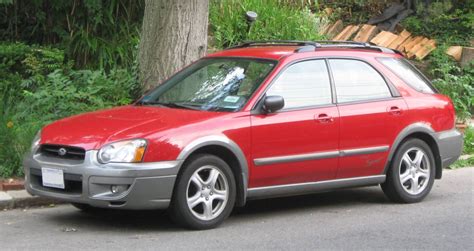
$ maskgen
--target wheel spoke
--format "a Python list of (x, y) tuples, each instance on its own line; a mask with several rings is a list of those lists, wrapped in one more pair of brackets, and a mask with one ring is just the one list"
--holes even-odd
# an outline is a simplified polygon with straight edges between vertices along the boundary
[(219, 176), (219, 172), (217, 170), (213, 169), (210, 172), (208, 179), (206, 180), (206, 184), (210, 185), (213, 189), (214, 188), (217, 180)]
[(427, 179), (429, 176), (428, 170), (422, 169), (421, 168), (417, 170), (417, 175), (420, 177)]
[(195, 207), (199, 204), (203, 202), (203, 200), (202, 200), (200, 192), (196, 193), (193, 197), (187, 199), (188, 204), (191, 209)]
[(418, 193), (418, 177), (414, 178), (412, 178), (411, 181), (411, 190), (414, 194)]
[(408, 152), (404, 154), (402, 160), (404, 162), (405, 162), (406, 167), (410, 167), (412, 163), (413, 162), (408, 154)]
[(210, 200), (205, 202), (204, 203), (204, 209), (203, 213), (205, 217), (210, 218), (212, 217), (212, 201)]
[(422, 151), (418, 150), (416, 153), (416, 155), (413, 161), (413, 162), (416, 166), (417, 168), (421, 167), (422, 159), (423, 161), (424, 153)]
[(191, 181), (199, 188), (197, 189), (202, 189), (204, 182), (201, 177), (200, 177), (198, 173), (196, 173), (191, 177)]
[(403, 184), (411, 178), (410, 172), (407, 168), (407, 172), (406, 170), (403, 174), (400, 175), (400, 180), (402, 184)]
[(226, 199), (227, 195), (227, 191), (223, 190), (214, 190), (214, 192), (213, 199), (218, 200), (224, 201)]

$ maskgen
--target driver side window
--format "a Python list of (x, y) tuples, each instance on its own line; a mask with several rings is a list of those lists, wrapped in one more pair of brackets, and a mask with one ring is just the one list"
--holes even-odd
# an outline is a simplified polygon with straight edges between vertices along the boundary
[(276, 80), (268, 90), (266, 96), (277, 95), (284, 97), (285, 105), (282, 110), (316, 106), (330, 104), (332, 103), (330, 80), (325, 60), (310, 60), (293, 64), (286, 69), (284, 71)]

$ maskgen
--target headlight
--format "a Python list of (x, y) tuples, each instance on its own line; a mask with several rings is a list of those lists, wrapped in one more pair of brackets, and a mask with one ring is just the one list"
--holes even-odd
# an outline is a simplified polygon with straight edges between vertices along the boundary
[(41, 130), (39, 130), (35, 136), (32, 143), (31, 148), (31, 152), (35, 153), (38, 149), (40, 144), (41, 136)]
[(140, 162), (142, 161), (147, 143), (145, 139), (137, 139), (133, 140), (120, 141), (106, 145), (99, 150), (98, 155), (98, 159), (101, 163), (120, 162), (130, 163), (135, 162)]

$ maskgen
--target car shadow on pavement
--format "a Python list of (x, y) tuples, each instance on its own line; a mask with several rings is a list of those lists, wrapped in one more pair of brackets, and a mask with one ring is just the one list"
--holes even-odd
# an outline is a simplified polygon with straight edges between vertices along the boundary
[(336, 210), (340, 209), (345, 210), (350, 209), (358, 204), (381, 204), (379, 205), (390, 203), (388, 199), (384, 195), (380, 187), (374, 187), (358, 188), (346, 189), (328, 192), (306, 195), (278, 198), (251, 201), (247, 202), (246, 206), (241, 208), (236, 208), (234, 211), (234, 215), (245, 217), (245, 215), (253, 215), (273, 213), (288, 213), (292, 211), (305, 211), (314, 209), (316, 214), (320, 210)]
[[(331, 211), (348, 210), (358, 205), (371, 205), (376, 204), (381, 205), (390, 203), (385, 197), (379, 188), (374, 187), (372, 188), (361, 188), (351, 189), (308, 195), (250, 201), (248, 201), (245, 207), (235, 208), (229, 220), (234, 221), (250, 221), (256, 217), (260, 217), (266, 214), (272, 215), (297, 213), (301, 211), (313, 211), (314, 213)], [(102, 209), (92, 212), (82, 212), (78, 210), (68, 210), (59, 214), (50, 215), (48, 220), (55, 221), (56, 225), (81, 229), (87, 229), (87, 231), (116, 231), (122, 233), (128, 231), (141, 231), (145, 232), (154, 231), (164, 231), (168, 232), (183, 231), (188, 231), (173, 223), (165, 210), (143, 211), (132, 211)]]

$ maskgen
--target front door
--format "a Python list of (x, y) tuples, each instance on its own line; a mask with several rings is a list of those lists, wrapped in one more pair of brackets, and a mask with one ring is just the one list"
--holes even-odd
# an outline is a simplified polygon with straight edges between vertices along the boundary
[(253, 115), (251, 119), (252, 127), (252, 156), (254, 164), (250, 174), (249, 188), (257, 187), (309, 182), (326, 180), (335, 178), (338, 164), (338, 149), (339, 117), (337, 107), (333, 104), (329, 76), (325, 60), (307, 60), (290, 65), (273, 81), (266, 93), (267, 96), (278, 95), (284, 97), (285, 105), (283, 109), (274, 113)]

